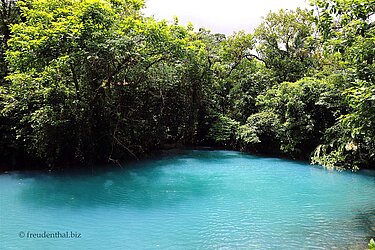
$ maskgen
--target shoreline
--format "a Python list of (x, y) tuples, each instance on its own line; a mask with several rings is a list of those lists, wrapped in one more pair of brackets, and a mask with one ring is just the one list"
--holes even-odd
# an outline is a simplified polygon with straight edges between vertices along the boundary
[[(90, 172), (100, 171), (117, 166), (125, 169), (128, 165), (150, 160), (157, 160), (158, 158), (170, 155), (176, 155), (185, 153), (186, 151), (197, 150), (201, 150), (216, 151), (220, 150), (227, 151), (233, 151), (255, 156), (260, 157), (264, 157), (277, 158), (290, 161), (302, 162), (307, 164), (311, 164), (308, 159), (295, 159), (284, 154), (272, 153), (263, 153), (247, 151), (243, 151), (235, 148), (221, 146), (203, 145), (195, 146), (179, 144), (167, 144), (158, 149), (152, 150), (136, 159), (122, 159), (115, 162), (106, 161), (93, 163), (92, 165), (86, 164), (81, 164), (69, 162), (66, 162), (54, 167), (49, 168), (47, 164), (37, 160), (30, 159), (30, 163), (22, 162), (19, 164), (13, 164), (0, 163), (0, 175), (7, 174), (11, 172), (18, 172), (22, 173), (31, 172), (38, 172), (55, 173), (74, 170), (81, 171), (92, 171)], [(355, 172), (365, 172), (371, 175), (375, 175), (375, 168), (362, 168)], [(23, 160), (27, 162), (27, 159)]]

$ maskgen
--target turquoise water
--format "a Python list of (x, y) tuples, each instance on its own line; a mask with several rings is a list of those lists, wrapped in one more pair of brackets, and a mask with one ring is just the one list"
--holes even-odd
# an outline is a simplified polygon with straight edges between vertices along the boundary
[[(375, 176), (371, 174), (340, 172), (332, 172), (303, 163), (273, 158), (263, 158), (230, 151), (188, 151), (180, 154), (138, 163), (126, 168), (117, 167), (92, 173), (75, 172), (54, 174), (40, 173), (12, 173), (0, 175), (0, 249), (364, 249), (370, 237), (375, 237)], [(48, 236), (43, 232), (55, 234), (54, 238), (37, 238)], [(65, 231), (72, 237), (65, 238)]]

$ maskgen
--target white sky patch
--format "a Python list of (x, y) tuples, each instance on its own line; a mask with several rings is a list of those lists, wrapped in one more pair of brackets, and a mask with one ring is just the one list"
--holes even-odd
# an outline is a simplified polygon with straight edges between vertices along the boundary
[(181, 24), (186, 25), (190, 20), (196, 29), (202, 27), (209, 29), (214, 33), (219, 33), (230, 34), (234, 31), (244, 30), (251, 33), (262, 21), (262, 17), (266, 16), (269, 11), (276, 11), (281, 8), (288, 9), (294, 9), (298, 7), (309, 7), (307, 0), (219, 0), (146, 0), (146, 7), (143, 12), (148, 16), (153, 16), (159, 20), (164, 19), (172, 21), (174, 16), (178, 17)]

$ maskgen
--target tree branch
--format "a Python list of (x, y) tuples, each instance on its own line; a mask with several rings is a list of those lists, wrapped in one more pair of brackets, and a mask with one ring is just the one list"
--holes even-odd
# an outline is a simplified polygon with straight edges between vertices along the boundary
[(252, 60), (254, 58), (258, 60), (259, 61), (263, 62), (265, 64), (266, 68), (269, 68), (265, 60), (264, 60), (256, 55), (250, 54), (251, 55), (246, 55), (245, 58), (249, 60)]

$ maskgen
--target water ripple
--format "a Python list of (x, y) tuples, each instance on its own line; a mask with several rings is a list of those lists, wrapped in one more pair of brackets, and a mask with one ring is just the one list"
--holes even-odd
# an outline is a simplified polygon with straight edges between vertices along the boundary
[[(304, 163), (272, 158), (261, 158), (236, 152), (220, 151), (189, 151), (184, 154), (172, 155), (153, 161), (148, 161), (123, 169), (111, 169), (94, 173), (34, 174), (16, 173), (0, 176), (0, 240), (6, 249), (24, 249), (29, 248), (42, 249), (48, 246), (57, 249), (249, 249), (364, 249), (370, 237), (375, 237), (375, 202), (373, 195), (375, 188), (375, 175), (331, 172)], [(30, 240), (19, 240), (18, 231), (69, 230), (81, 231), (85, 238), (76, 241)]]

